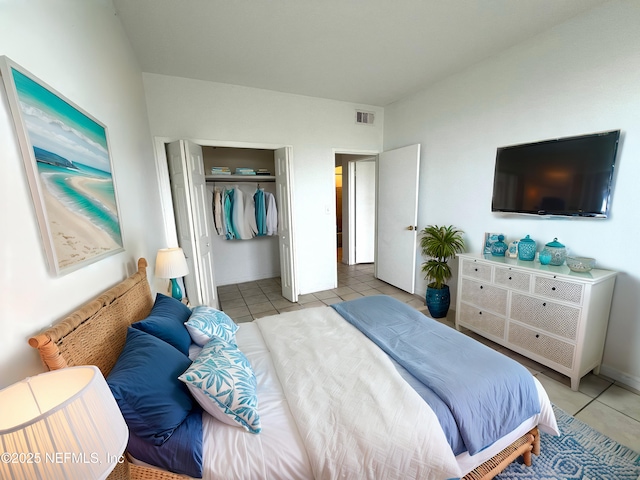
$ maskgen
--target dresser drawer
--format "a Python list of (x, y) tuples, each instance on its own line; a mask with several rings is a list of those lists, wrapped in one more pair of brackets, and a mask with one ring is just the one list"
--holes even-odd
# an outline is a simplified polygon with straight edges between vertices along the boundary
[(544, 299), (521, 294), (514, 292), (511, 297), (510, 318), (564, 338), (575, 341), (577, 336), (578, 325), (581, 313), (581, 308), (560, 304)]
[(508, 340), (511, 344), (516, 345), (531, 352), (569, 369), (573, 368), (573, 362), (575, 346), (571, 344), (517, 324), (510, 321), (509, 326)]
[(492, 266), (487, 264), (478, 262), (472, 260), (462, 259), (462, 268), (461, 268), (463, 276), (472, 277), (480, 280), (484, 280), (490, 282), (492, 278)]
[(461, 286), (461, 301), (472, 304), (483, 309), (489, 310), (500, 315), (506, 316), (506, 310), (508, 291), (502, 288), (496, 287), (488, 283), (479, 282), (474, 280), (463, 278)]
[(490, 312), (481, 309), (473, 305), (471, 305), (461, 302), (460, 307), (459, 318), (460, 322), (473, 327), (489, 335), (503, 339), (504, 339), (505, 333), (506, 319)]
[(501, 285), (516, 290), (527, 292), (529, 292), (531, 280), (531, 275), (527, 273), (513, 270), (509, 268), (497, 267), (496, 266), (494, 282), (497, 285)]
[(544, 276), (536, 276), (534, 279), (534, 293), (549, 298), (577, 304), (582, 304), (584, 284), (560, 280), (556, 278)]

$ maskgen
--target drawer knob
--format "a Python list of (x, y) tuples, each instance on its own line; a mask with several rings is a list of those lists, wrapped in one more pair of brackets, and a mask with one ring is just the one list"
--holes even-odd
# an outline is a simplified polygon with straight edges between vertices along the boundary
[(544, 306), (542, 307), (546, 306), (546, 302), (543, 302), (542, 306)]
[(539, 334), (536, 334), (535, 337), (538, 338), (539, 338)]
[(474, 269), (477, 273), (478, 269), (477, 268)]
[(509, 280), (513, 280), (512, 279), (511, 275), (510, 277), (508, 277)]
[(480, 286), (480, 289), (483, 289), (483, 286)]
[(554, 291), (556, 290), (556, 287), (552, 287), (551, 290)]
[(482, 315), (482, 311), (481, 312), (480, 310), (479, 315)]

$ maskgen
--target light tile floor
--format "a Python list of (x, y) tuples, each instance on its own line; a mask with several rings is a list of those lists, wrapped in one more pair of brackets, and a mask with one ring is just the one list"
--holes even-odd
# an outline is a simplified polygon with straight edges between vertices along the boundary
[[(531, 371), (543, 385), (553, 403), (568, 413), (620, 443), (640, 453), (640, 393), (632, 388), (604, 377), (588, 374), (581, 380), (579, 391), (575, 392), (570, 389), (569, 378), (469, 331), (463, 332), (518, 361)], [(222, 309), (237, 322), (251, 321), (257, 318), (288, 311), (331, 304), (369, 295), (385, 294), (395, 297), (428, 315), (423, 296), (409, 294), (375, 278), (372, 264), (349, 266), (338, 263), (338, 288), (299, 296), (297, 303), (293, 303), (282, 297), (279, 278), (218, 287), (218, 293)], [(440, 321), (454, 328), (455, 313), (451, 309), (449, 315)]]

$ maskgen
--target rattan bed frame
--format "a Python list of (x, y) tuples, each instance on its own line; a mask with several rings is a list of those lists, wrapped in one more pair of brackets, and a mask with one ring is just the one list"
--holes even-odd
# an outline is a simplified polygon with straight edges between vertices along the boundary
[[(29, 339), (29, 344), (38, 350), (46, 367), (50, 370), (79, 365), (96, 365), (106, 377), (113, 367), (125, 343), (127, 329), (130, 324), (147, 317), (153, 305), (153, 299), (146, 274), (147, 260), (140, 257), (137, 272), (91, 301), (40, 334)], [(531, 465), (531, 453), (538, 455), (540, 449), (538, 429), (534, 428), (501, 452), (465, 476), (463, 480), (487, 480), (494, 477), (519, 456), (523, 454), (525, 465)], [(175, 480), (187, 478), (183, 476), (152, 468), (135, 465), (125, 461), (116, 468), (109, 477), (110, 480), (131, 479), (145, 479)]]

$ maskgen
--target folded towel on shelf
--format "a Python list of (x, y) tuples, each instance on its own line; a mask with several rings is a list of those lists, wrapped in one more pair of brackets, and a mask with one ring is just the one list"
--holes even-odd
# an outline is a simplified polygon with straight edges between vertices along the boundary
[(252, 169), (244, 167), (237, 167), (235, 170), (235, 174), (238, 175), (255, 175), (256, 173), (254, 169)]

